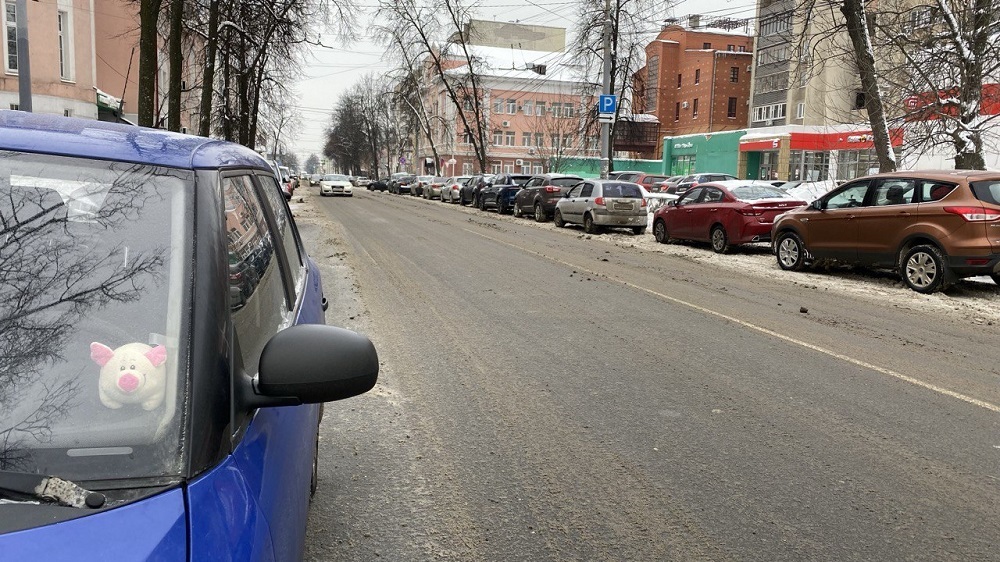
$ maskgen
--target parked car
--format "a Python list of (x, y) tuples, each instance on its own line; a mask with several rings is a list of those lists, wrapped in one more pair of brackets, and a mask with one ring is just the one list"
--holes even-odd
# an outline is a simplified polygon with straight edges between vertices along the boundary
[(318, 186), (322, 178), (322, 174), (312, 174), (308, 176), (310, 186)]
[(440, 198), (441, 202), (458, 203), (461, 189), (464, 184), (472, 177), (470, 176), (457, 176), (450, 178), (448, 178), (442, 187)]
[(434, 176), (424, 185), (421, 196), (428, 200), (437, 198), (440, 199), (442, 186), (450, 178), (438, 176)]
[(474, 175), (460, 190), (459, 201), (461, 205), (471, 204), (478, 206), (478, 196), (479, 192), (483, 187), (491, 182), (494, 176), (489, 174), (483, 175)]
[(608, 173), (608, 179), (611, 179), (623, 181), (632, 181), (644, 173), (640, 171), (613, 171)]
[(588, 179), (574, 186), (556, 205), (552, 222), (559, 228), (568, 223), (583, 225), (585, 232), (592, 234), (601, 232), (605, 227), (620, 227), (629, 228), (637, 235), (642, 234), (646, 231), (648, 218), (647, 207), (642, 188), (638, 184), (614, 180)]
[(755, 242), (766, 242), (770, 240), (771, 227), (776, 216), (792, 209), (806, 205), (806, 201), (792, 199), (784, 192), (773, 187), (768, 183), (749, 180), (731, 180), (704, 184), (687, 191), (675, 201), (670, 201), (656, 210), (653, 217), (653, 235), (658, 242), (665, 243), (672, 239), (710, 242), (713, 252), (727, 253), (732, 246)]
[(674, 188), (674, 190), (668, 193), (676, 194), (676, 186), (678, 182), (682, 180), (685, 176), (681, 175), (674, 175), (676, 176), (671, 176), (661, 181), (655, 182), (650, 186), (649, 191), (652, 193), (667, 193), (670, 188)]
[(632, 181), (644, 187), (649, 192), (659, 192), (660, 188), (660, 183), (667, 180), (669, 176), (655, 174), (641, 173), (633, 179), (625, 181)]
[(557, 203), (572, 187), (584, 180), (577, 175), (550, 174), (535, 175), (529, 179), (515, 197), (512, 209), (513, 215), (519, 217), (525, 214), (533, 215), (536, 221), (543, 222), (552, 217)]
[(512, 208), (514, 199), (521, 187), (533, 176), (524, 174), (502, 174), (496, 176), (481, 188), (477, 200), (477, 207), (484, 211), (491, 208), (495, 209), (501, 214), (505, 214)]
[(389, 192), (396, 194), (404, 194), (402, 193), (410, 194), (413, 186), (416, 184), (417, 180), (416, 176), (406, 174), (399, 176), (393, 173), (393, 179), (389, 186)]
[(320, 196), (335, 195), (340, 195), (353, 196), (353, 185), (347, 176), (339, 174), (325, 174), (320, 181)]
[(388, 184), (380, 179), (372, 181), (366, 186), (369, 191), (388, 191)]
[(844, 262), (896, 269), (907, 286), (920, 293), (930, 293), (944, 289), (961, 278), (988, 275), (1000, 285), (1000, 173), (968, 171), (908, 171), (875, 175), (850, 181), (804, 207), (784, 214), (777, 218), (772, 229), (773, 249), (780, 267), (787, 270), (801, 270), (814, 260), (826, 258)]
[(7, 237), (18, 243), (2, 243), (5, 267), (0, 272), (0, 318), (4, 340), (19, 352), (4, 359), (5, 377), (16, 376), (16, 402), (0, 408), (3, 468), (0, 474), (0, 557), (6, 560), (180, 560), (228, 559), (298, 560), (303, 557), (310, 496), (316, 485), (321, 403), (364, 393), (377, 382), (378, 356), (368, 338), (323, 323), (325, 302), (319, 271), (302, 244), (271, 167), (255, 152), (233, 143), (113, 123), (0, 110), (0, 211)]
[(359, 176), (355, 178), (355, 187), (365, 187), (367, 188), (370, 184), (372, 180), (365, 176)]
[(433, 180), (434, 176), (426, 175), (420, 175), (422, 176), (417, 176), (416, 181), (411, 187), (410, 195), (423, 197), (424, 188), (430, 184)]
[(677, 182), (675, 186), (667, 188), (667, 193), (679, 195), (683, 194), (689, 189), (703, 183), (736, 180), (734, 176), (728, 174), (716, 173), (700, 173), (686, 176)]

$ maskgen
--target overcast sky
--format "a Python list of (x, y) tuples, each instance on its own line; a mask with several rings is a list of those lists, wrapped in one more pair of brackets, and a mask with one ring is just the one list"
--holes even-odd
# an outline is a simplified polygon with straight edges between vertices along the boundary
[[(341, 44), (331, 37), (324, 37), (324, 43), (337, 45), (333, 48), (314, 48), (305, 62), (303, 75), (298, 83), (294, 85), (295, 99), (303, 123), (290, 141), (293, 150), (303, 163), (309, 154), (321, 155), (324, 131), (329, 122), (331, 110), (339, 96), (348, 89), (367, 72), (386, 72), (394, 65), (383, 56), (382, 48), (367, 39), (348, 45)], [(477, 4), (477, 18), (560, 27), (572, 29), (578, 0), (480, 0)], [(678, 17), (694, 13), (704, 14), (710, 17), (726, 16), (737, 18), (748, 18), (754, 15), (755, 0), (682, 0), (671, 15)], [(657, 29), (661, 22), (650, 22), (651, 29)], [(375, 1), (363, 3), (371, 7)], [(362, 27), (361, 36), (367, 35)]]

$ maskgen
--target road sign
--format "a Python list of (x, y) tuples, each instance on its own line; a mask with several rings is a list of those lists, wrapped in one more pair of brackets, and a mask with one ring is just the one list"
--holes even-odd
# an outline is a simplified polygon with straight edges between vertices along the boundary
[(598, 114), (598, 123), (613, 123), (615, 119), (613, 114)]
[(598, 113), (615, 113), (617, 105), (617, 95), (600, 95), (599, 98), (598, 109)]

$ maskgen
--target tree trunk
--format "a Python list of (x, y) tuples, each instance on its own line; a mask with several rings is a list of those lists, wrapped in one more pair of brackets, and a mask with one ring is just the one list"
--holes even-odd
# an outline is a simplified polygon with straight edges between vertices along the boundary
[(199, 126), (198, 134), (204, 137), (210, 136), (211, 130), (212, 104), (214, 93), (215, 70), (218, 40), (217, 36), (220, 5), (220, 0), (211, 0), (209, 11), (205, 65), (203, 74)]
[[(990, 20), (997, 15), (992, 0), (975, 0), (974, 5), (969, 7), (972, 12), (972, 18), (968, 42), (957, 25), (954, 29), (956, 43), (965, 42), (970, 52), (962, 58), (960, 71), (961, 83), (958, 89), (960, 104), (960, 127), (953, 135), (956, 152), (955, 169), (986, 170), (980, 120), (980, 110), (982, 101), (983, 69), (983, 56), (987, 52), (987, 43), (990, 39), (991, 30), (996, 28)], [(956, 17), (950, 13), (949, 17)]]
[(891, 145), (891, 139), (885, 114), (884, 105), (880, 89), (871, 40), (869, 23), (865, 13), (863, 0), (845, 0), (840, 9), (846, 18), (848, 35), (850, 36), (860, 77), (873, 138), (875, 151), (879, 161), (880, 172), (891, 172), (897, 169), (895, 155)]
[(140, 126), (153, 127), (156, 99), (157, 59), (158, 44), (157, 29), (161, 0), (140, 0), (140, 26), (138, 82), (137, 120)]
[(171, 0), (170, 11), (170, 21), (168, 55), (169, 63), (168, 110), (167, 129), (178, 133), (181, 128), (181, 102), (183, 65), (182, 46), (181, 36), (182, 36), (184, 8), (184, 0)]

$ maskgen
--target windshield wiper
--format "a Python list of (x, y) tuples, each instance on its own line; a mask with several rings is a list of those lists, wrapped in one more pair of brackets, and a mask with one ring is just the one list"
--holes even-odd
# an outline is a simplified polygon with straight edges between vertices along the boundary
[(71, 481), (52, 476), (35, 474), (3, 471), (0, 475), (0, 493), (6, 492), (41, 500), (52, 502), (69, 507), (97, 509), (105, 505), (106, 499), (104, 494), (87, 490)]

